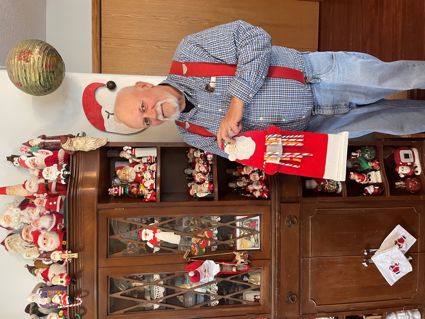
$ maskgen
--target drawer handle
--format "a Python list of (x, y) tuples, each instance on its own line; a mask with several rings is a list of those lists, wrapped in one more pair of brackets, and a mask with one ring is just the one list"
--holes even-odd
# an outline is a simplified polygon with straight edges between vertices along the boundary
[(298, 297), (296, 293), (292, 292), (288, 292), (287, 297), (287, 303), (289, 304), (293, 304), (297, 303), (298, 299)]
[(298, 224), (298, 218), (296, 216), (292, 215), (288, 215), (285, 220), (285, 223), (288, 228), (290, 228)]

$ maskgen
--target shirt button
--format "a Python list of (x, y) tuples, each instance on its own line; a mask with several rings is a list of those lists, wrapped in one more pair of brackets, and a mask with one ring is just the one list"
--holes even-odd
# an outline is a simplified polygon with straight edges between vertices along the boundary
[(302, 115), (302, 119), (305, 119), (306, 118), (305, 114), (303, 117)]
[(253, 96), (253, 94), (249, 94), (249, 97), (252, 98)]
[(217, 110), (220, 112), (222, 112), (222, 109)]
[(285, 122), (287, 120), (284, 118), (282, 118), (282, 121)]
[(261, 117), (258, 119), (262, 121), (263, 119), (263, 117)]

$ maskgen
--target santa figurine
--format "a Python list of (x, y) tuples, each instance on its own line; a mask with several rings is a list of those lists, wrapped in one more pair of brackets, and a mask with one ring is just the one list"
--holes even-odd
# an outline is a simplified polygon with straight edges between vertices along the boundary
[(49, 251), (60, 250), (62, 249), (63, 239), (64, 235), (63, 231), (59, 230), (55, 231), (43, 231), (35, 230), (31, 232), (31, 234), (33, 239), (33, 243), (38, 247), (40, 251), (49, 252)]
[(365, 187), (363, 191), (363, 195), (368, 196), (374, 196), (381, 195), (383, 191), (382, 187), (378, 185), (369, 185)]
[(380, 171), (372, 171), (368, 173), (350, 172), (349, 177), (352, 181), (353, 180), (358, 183), (363, 184), (382, 183), (382, 179)]
[(215, 275), (233, 275), (247, 272), (252, 268), (245, 262), (241, 262), (235, 259), (234, 261), (230, 262), (221, 262), (217, 263), (211, 260), (200, 260), (194, 261), (186, 265), (185, 269), (187, 273), (189, 280), (194, 283), (204, 284), (215, 280)]
[(64, 228), (64, 219), (62, 214), (58, 213), (47, 213), (49, 214), (44, 214), (38, 218), (31, 221), (31, 226), (36, 230), (56, 231), (61, 230)]
[(80, 298), (73, 298), (68, 295), (66, 286), (47, 286), (43, 284), (39, 284), (34, 287), (33, 291), (29, 297), (28, 296), (28, 301), (37, 303), (40, 307), (48, 309), (60, 309), (78, 306), (82, 302)]
[(59, 195), (50, 195), (46, 193), (42, 194), (36, 194), (27, 197), (36, 207), (40, 207), (44, 209), (45, 211), (54, 212), (61, 212), (64, 203), (63, 196)]
[(31, 139), (23, 143), (22, 144), (22, 151), (26, 152), (30, 151), (33, 152), (39, 149), (54, 150), (59, 150), (62, 148), (62, 144), (66, 142), (69, 138), (73, 138), (76, 136), (71, 134), (65, 135), (59, 135), (53, 136), (41, 135), (36, 138)]
[(68, 165), (64, 164), (65, 165), (59, 164), (56, 164), (49, 166), (41, 170), (41, 172), (39, 176), (43, 178), (48, 181), (55, 181), (61, 184), (67, 184), (68, 179), (70, 175), (70, 171), (68, 169)]
[(71, 278), (68, 274), (66, 265), (64, 264), (53, 263), (45, 268), (37, 268), (33, 266), (26, 265), (26, 267), (30, 273), (39, 279), (43, 280), (48, 286), (54, 285), (65, 286), (69, 286), (71, 282)]
[(16, 166), (21, 167), (28, 169), (32, 174), (36, 175), (37, 171), (53, 165), (58, 164), (64, 165), (69, 163), (69, 154), (62, 150), (54, 151), (48, 150), (40, 149), (27, 155), (22, 155), (20, 156), (16, 155), (12, 155), (6, 158), (10, 161)]
[(135, 170), (133, 166), (124, 166), (120, 167), (117, 167), (116, 170), (117, 177), (119, 178), (120, 182), (124, 183), (128, 183), (135, 182), (143, 183), (145, 179), (143, 175), (143, 172), (139, 172)]
[(334, 193), (338, 194), (341, 193), (342, 189), (342, 184), (341, 182), (327, 179), (309, 179), (305, 181), (305, 187), (306, 189), (310, 189), (316, 192)]
[(181, 242), (181, 236), (172, 232), (163, 232), (158, 227), (151, 226), (143, 229), (139, 233), (139, 237), (144, 241), (146, 241), (146, 244), (151, 248), (152, 248), (154, 253), (160, 250), (160, 245), (161, 241), (177, 245)]
[(23, 258), (28, 259), (34, 259), (40, 257), (40, 252), (37, 246), (32, 243), (27, 242), (23, 239), (19, 233), (11, 233), (3, 240), (2, 244), (8, 252), (14, 252), (20, 254)]
[(30, 224), (31, 220), (31, 218), (23, 211), (14, 205), (10, 204), (5, 207), (7, 208), (5, 212), (1, 215), (0, 216), (0, 226), (6, 229), (11, 230), (17, 230), (21, 229), (26, 225)]
[(404, 189), (408, 192), (412, 194), (419, 193), (422, 189), (422, 182), (420, 178), (416, 177), (411, 177), (395, 182), (395, 187), (399, 189)]

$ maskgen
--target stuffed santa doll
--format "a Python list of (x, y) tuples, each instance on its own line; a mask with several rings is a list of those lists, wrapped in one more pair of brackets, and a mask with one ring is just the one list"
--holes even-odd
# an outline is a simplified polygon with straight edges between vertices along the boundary
[(31, 221), (30, 217), (24, 212), (13, 204), (8, 204), (7, 207), (6, 211), (1, 215), (0, 216), (0, 226), (6, 229), (11, 230), (17, 230), (21, 229), (26, 225), (28, 225)]
[(243, 132), (234, 137), (235, 142), (225, 144), (224, 150), (228, 155), (229, 160), (257, 168), (264, 169), (266, 174), (274, 174), (277, 172), (288, 174), (321, 178), (327, 178), (341, 181), (345, 180), (346, 157), (348, 144), (348, 133), (344, 132), (337, 134), (323, 134), (317, 133), (285, 131), (275, 126), (271, 126), (263, 131), (253, 131)]
[(52, 151), (61, 149), (63, 143), (64, 143), (70, 138), (76, 137), (70, 133), (66, 135), (62, 135), (52, 136), (41, 135), (36, 138), (28, 140), (22, 144), (22, 151), (25, 152), (31, 151), (32, 152), (36, 151), (39, 149), (51, 150)]
[(177, 245), (181, 242), (181, 236), (172, 232), (162, 232), (159, 228), (151, 226), (147, 228), (143, 229), (139, 232), (139, 236), (142, 240), (146, 242), (149, 247), (152, 248), (154, 253), (160, 250), (160, 242), (162, 241)]
[(34, 244), (27, 242), (23, 239), (19, 233), (11, 233), (3, 240), (2, 244), (8, 252), (14, 252), (20, 254), (23, 258), (28, 259), (33, 259), (37, 258), (40, 254), (39, 249)]
[(33, 242), (39, 249), (41, 251), (47, 252), (57, 250), (61, 250), (62, 248), (62, 243), (64, 235), (63, 231), (60, 230), (56, 231), (43, 231), (35, 230), (31, 232)]
[(12, 155), (6, 158), (12, 162), (15, 166), (24, 168), (29, 170), (33, 173), (34, 172), (55, 164), (59, 164), (63, 165), (69, 163), (69, 154), (62, 150), (54, 151), (48, 150), (40, 149), (28, 155), (20, 155), (22, 156)]
[(189, 279), (192, 283), (206, 283), (214, 281), (216, 275), (224, 274), (227, 275), (231, 275), (248, 272), (251, 268), (246, 262), (242, 262), (234, 260), (233, 262), (222, 262), (216, 263), (211, 260), (198, 260), (190, 263), (186, 265), (185, 269), (188, 275)]
[(68, 274), (66, 265), (64, 264), (54, 263), (44, 268), (37, 268), (33, 266), (26, 265), (26, 267), (30, 273), (39, 279), (43, 280), (48, 286), (55, 285), (65, 286), (69, 286), (71, 282), (71, 278)]
[(40, 207), (44, 209), (45, 211), (54, 212), (59, 212), (62, 210), (64, 201), (63, 196), (59, 195), (50, 195), (46, 193), (42, 194), (35, 194), (32, 196), (28, 196), (27, 199), (29, 199), (36, 207)]
[(39, 231), (43, 230), (50, 231), (58, 231), (63, 229), (64, 227), (64, 219), (62, 214), (58, 213), (46, 213), (48, 214), (44, 214), (38, 218), (31, 221), (31, 225), (34, 230), (39, 230)]

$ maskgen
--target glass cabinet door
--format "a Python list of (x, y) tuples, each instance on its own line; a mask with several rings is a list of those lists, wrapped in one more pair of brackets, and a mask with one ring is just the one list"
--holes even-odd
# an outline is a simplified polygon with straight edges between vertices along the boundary
[(252, 313), (266, 313), (269, 309), (269, 285), (264, 284), (270, 282), (269, 262), (261, 261), (256, 261), (251, 264), (251, 268), (248, 272), (237, 274), (216, 276), (214, 281), (203, 283), (194, 283), (190, 281), (187, 274), (184, 270), (185, 264), (156, 266), (132, 267), (128, 269), (114, 268), (106, 268), (100, 269), (99, 278), (101, 305), (100, 311), (103, 317), (122, 315), (127, 315), (132, 318), (146, 316), (146, 312), (155, 312), (152, 317), (157, 318), (166, 318), (172, 311), (176, 316), (176, 311), (179, 311), (179, 318), (184, 318), (188, 314), (196, 310), (200, 317), (211, 313), (225, 315)]
[(102, 212), (100, 216), (99, 228), (99, 261), (101, 265), (109, 266), (113, 265), (120, 266), (125, 261), (125, 265), (153, 264), (184, 261), (175, 255), (177, 254), (184, 258), (226, 254), (231, 255), (233, 251), (249, 251), (253, 257), (258, 259), (267, 257), (269, 253), (269, 212), (268, 207), (228, 207), (224, 208), (210, 207), (196, 208), (190, 207), (174, 209), (167, 209), (165, 215), (160, 208), (142, 209), (125, 209), (124, 214), (113, 210)]

